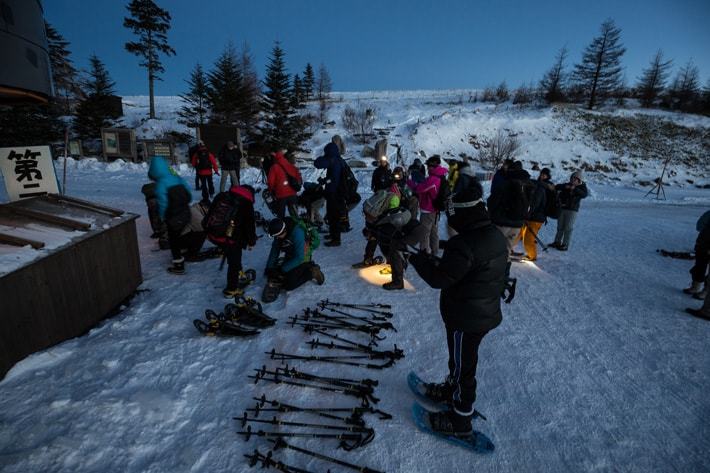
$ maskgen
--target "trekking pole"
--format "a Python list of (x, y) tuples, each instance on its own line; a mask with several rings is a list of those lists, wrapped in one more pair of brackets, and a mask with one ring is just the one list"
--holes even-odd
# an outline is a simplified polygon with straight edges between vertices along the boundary
[(371, 349), (367, 349), (365, 350), (360, 348), (349, 346), (336, 344), (332, 341), (328, 343), (322, 342), (317, 338), (305, 343), (313, 349), (320, 347), (320, 348), (333, 349), (367, 354), (372, 355), (374, 359), (384, 358), (400, 359), (404, 357), (404, 352), (395, 345), (393, 350), (380, 351)]
[(540, 238), (538, 237), (537, 233), (530, 228), (528, 226), (528, 231), (532, 232), (536, 241), (536, 242), (540, 244), (544, 252), (547, 252), (548, 250), (548, 246), (544, 244)]
[[(374, 430), (365, 437), (361, 433), (356, 434), (350, 433), (341, 434), (319, 433), (282, 432), (268, 432), (261, 430), (254, 432), (251, 428), (251, 426), (247, 426), (246, 431), (238, 431), (237, 434), (245, 436), (245, 441), (249, 441), (251, 436), (255, 436), (267, 438), (297, 437), (308, 438), (335, 439), (341, 440), (340, 447), (348, 451), (371, 442), (374, 437)], [(354, 442), (349, 444), (346, 442)]]
[(367, 326), (376, 327), (383, 330), (390, 330), (397, 331), (394, 327), (391, 322), (386, 321), (386, 318), (379, 321), (368, 318), (359, 317), (331, 308), (326, 308), (329, 310), (342, 315), (342, 317), (326, 314), (318, 310), (313, 310), (306, 308), (303, 315), (304, 320), (307, 320), (312, 317), (312, 318), (337, 321), (338, 323), (359, 326), (363, 326), (344, 320), (347, 318), (365, 323)]
[(325, 331), (313, 328), (315, 329), (310, 330), (310, 333), (314, 332), (321, 335), (347, 344), (354, 347), (359, 348), (363, 350), (367, 350), (378, 346), (378, 344), (372, 341), (368, 345), (364, 345), (350, 340), (340, 336), (337, 334), (332, 334)]
[(340, 307), (348, 308), (368, 312), (374, 313), (392, 318), (393, 314), (392, 312), (388, 311), (379, 310), (380, 308), (391, 309), (391, 305), (387, 304), (371, 303), (373, 304), (354, 304), (333, 302), (327, 299), (319, 301), (321, 302), (318, 305), (322, 308), (325, 306)]
[(363, 473), (384, 473), (377, 470), (371, 469), (367, 467), (363, 467), (349, 463), (344, 461), (311, 451), (294, 446), (287, 443), (281, 437), (275, 440), (269, 438), (268, 441), (274, 444), (274, 450), (278, 450), (284, 448), (296, 451), (303, 454), (338, 465)]
[(370, 323), (374, 323), (386, 321), (391, 317), (382, 316), (382, 315), (373, 314), (369, 317), (364, 317), (356, 316), (329, 306), (324, 306), (319, 310), (328, 310), (335, 313), (340, 314), (351, 319), (358, 320)]
[(259, 423), (279, 426), (304, 427), (327, 430), (336, 430), (354, 433), (372, 433), (373, 429), (361, 426), (347, 425), (342, 426), (338, 425), (305, 423), (301, 422), (284, 421), (275, 417), (269, 420), (253, 418), (249, 418), (247, 412), (244, 412), (243, 417), (234, 417), (233, 419), (241, 422), (241, 426), (244, 427), (249, 423)]
[(293, 467), (282, 462), (273, 460), (272, 456), (272, 452), (270, 449), (265, 456), (256, 449), (252, 455), (246, 454), (243, 455), (249, 460), (249, 467), (255, 467), (261, 461), (261, 468), (266, 469), (273, 467), (275, 470), (287, 473), (312, 473), (311, 471)]
[(264, 394), (259, 398), (253, 397), (252, 399), (258, 402), (259, 409), (265, 410), (263, 406), (268, 405), (280, 410), (283, 409), (282, 412), (337, 412), (350, 413), (356, 416), (361, 416), (366, 413), (373, 414), (377, 414), (380, 420), (387, 420), (392, 419), (392, 415), (372, 407), (364, 401), (361, 406), (344, 408), (340, 407), (332, 408), (333, 407), (322, 408), (318, 407), (310, 408), (300, 407), (273, 400), (268, 400)]
[(338, 378), (319, 376), (299, 371), (294, 368), (289, 368), (287, 364), (285, 367), (277, 367), (272, 371), (268, 370), (264, 364), (261, 369), (253, 369), (262, 375), (282, 376), (333, 385), (340, 387), (351, 388), (371, 389), (378, 385), (378, 381), (369, 379), (357, 380), (353, 380), (345, 378)]

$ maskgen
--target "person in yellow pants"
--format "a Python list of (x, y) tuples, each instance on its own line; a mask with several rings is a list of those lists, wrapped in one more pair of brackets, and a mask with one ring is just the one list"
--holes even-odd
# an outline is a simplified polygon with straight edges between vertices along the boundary
[(538, 236), (540, 229), (545, 221), (547, 216), (547, 204), (548, 196), (554, 197), (554, 184), (550, 181), (551, 177), (549, 168), (542, 168), (536, 182), (536, 186), (531, 198), (528, 217), (522, 227), (519, 239), (523, 241), (524, 252), (528, 261), (535, 261), (537, 258), (537, 251), (536, 236)]

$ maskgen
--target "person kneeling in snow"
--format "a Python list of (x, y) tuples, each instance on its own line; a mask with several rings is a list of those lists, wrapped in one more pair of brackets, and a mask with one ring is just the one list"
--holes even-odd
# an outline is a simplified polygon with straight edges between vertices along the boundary
[[(281, 289), (289, 291), (297, 288), (311, 279), (321, 286), (326, 279), (319, 266), (312, 261), (312, 253), (319, 245), (317, 231), (309, 227), (303, 222), (290, 217), (285, 217), (284, 219), (276, 218), (271, 220), (268, 224), (268, 235), (274, 239), (267, 262), (265, 273), (272, 285), (276, 285)], [(282, 252), (286, 253), (281, 262), (279, 257)], [(278, 296), (277, 292), (273, 300)], [(263, 302), (271, 302), (270, 299)]]
[(451, 406), (449, 411), (431, 413), (429, 418), (432, 429), (448, 435), (467, 436), (472, 432), (471, 422), (474, 414), (473, 404), (476, 398), (476, 372), (479, 345), (486, 334), (500, 324), (502, 319), (500, 300), (505, 286), (508, 249), (505, 238), (490, 220), (482, 198), (483, 193), (480, 183), (474, 178), (467, 187), (454, 194), (447, 206), (446, 212), (448, 223), (458, 233), (445, 243), (442, 258), (436, 258), (421, 252), (412, 255), (409, 260), (423, 280), (432, 287), (440, 289), (440, 311), (446, 329), (449, 359), (449, 375), (445, 383), (429, 383), (425, 385), (427, 397), (436, 402), (448, 402)]

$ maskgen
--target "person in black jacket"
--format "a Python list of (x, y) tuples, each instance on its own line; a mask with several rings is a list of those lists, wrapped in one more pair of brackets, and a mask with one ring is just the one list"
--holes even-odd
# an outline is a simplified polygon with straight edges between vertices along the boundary
[(324, 238), (329, 239), (324, 245), (330, 247), (341, 246), (342, 221), (347, 217), (347, 210), (345, 197), (341, 189), (341, 184), (343, 168), (346, 164), (340, 155), (338, 146), (334, 143), (329, 143), (324, 148), (324, 153), (314, 161), (314, 166), (319, 169), (327, 169), (324, 192), (326, 203), (326, 211), (329, 228), (329, 234)]
[(531, 200), (529, 204), (529, 213), (521, 230), (520, 239), (522, 240), (526, 259), (534, 262), (537, 258), (537, 244), (536, 239), (543, 224), (546, 220), (547, 196), (549, 192), (554, 192), (554, 185), (549, 182), (551, 176), (549, 168), (543, 168), (540, 172), (537, 181), (532, 181), (535, 185), (532, 191)]
[(230, 180), (230, 186), (240, 185), (240, 171), (242, 154), (240, 150), (233, 141), (228, 141), (219, 153), (218, 158), (220, 166), (222, 171), (219, 186), (220, 192), (224, 192), (226, 185), (228, 176)]
[(502, 179), (492, 191), (487, 201), (491, 219), (500, 232), (505, 236), (508, 244), (509, 253), (512, 253), (513, 248), (518, 241), (521, 229), (528, 215), (529, 207), (529, 190), (531, 185), (529, 172), (523, 170), (521, 161), (515, 161), (507, 170)]
[(474, 413), (473, 405), (476, 398), (476, 369), (478, 361), (478, 348), (485, 335), (502, 322), (500, 299), (505, 287), (508, 251), (505, 239), (489, 218), (482, 197), (483, 192), (480, 183), (475, 179), (470, 182), (469, 187), (454, 194), (446, 211), (448, 223), (458, 233), (445, 243), (443, 255), (440, 259), (420, 252), (411, 256), (409, 260), (423, 280), (433, 288), (440, 289), (440, 312), (445, 325), (449, 357), (449, 375), (445, 383), (429, 383), (425, 385), (427, 397), (438, 402), (451, 402), (450, 411), (428, 414), (432, 429), (449, 435), (466, 436), (472, 433), (471, 421)]
[(568, 183), (556, 185), (556, 190), (558, 191), (561, 205), (561, 211), (557, 223), (557, 230), (554, 242), (550, 246), (561, 251), (567, 251), (571, 240), (574, 225), (580, 205), (581, 200), (587, 197), (588, 193), (586, 185), (583, 181), (583, 175), (581, 171), (577, 171), (572, 174)]
[(377, 168), (373, 171), (371, 185), (371, 190), (376, 193), (378, 190), (389, 189), (393, 183), (393, 177), (386, 156), (383, 156), (379, 161)]

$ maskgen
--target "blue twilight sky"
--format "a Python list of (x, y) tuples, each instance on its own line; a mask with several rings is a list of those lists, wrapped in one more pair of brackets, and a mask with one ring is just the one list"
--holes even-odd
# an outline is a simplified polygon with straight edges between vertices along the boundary
[[(169, 39), (178, 55), (164, 60), (164, 81), (156, 84), (156, 95), (174, 95), (185, 91), (184, 81), (197, 61), (209, 69), (229, 40), (239, 47), (246, 41), (251, 49), (261, 79), (274, 41), (281, 41), (290, 73), (302, 72), (307, 62), (327, 65), (336, 91), (468, 88), (482, 87), (506, 80), (510, 87), (538, 80), (551, 65), (560, 47), (569, 47), (568, 66), (579, 61), (583, 49), (598, 33), (600, 24), (610, 16), (622, 30), (622, 40), (627, 49), (623, 62), (629, 84), (633, 84), (658, 48), (674, 61), (673, 74), (691, 58), (699, 68), (703, 86), (710, 76), (710, 0), (585, 0), (537, 0), (533, 1), (489, 0), (378, 0), (250, 0), (156, 0), (173, 15)], [(121, 95), (147, 95), (146, 73), (138, 67), (138, 59), (124, 51), (123, 45), (132, 35), (121, 26), (128, 0), (44, 0), (45, 18), (69, 41), (75, 64), (84, 69), (92, 52), (104, 61)]]

